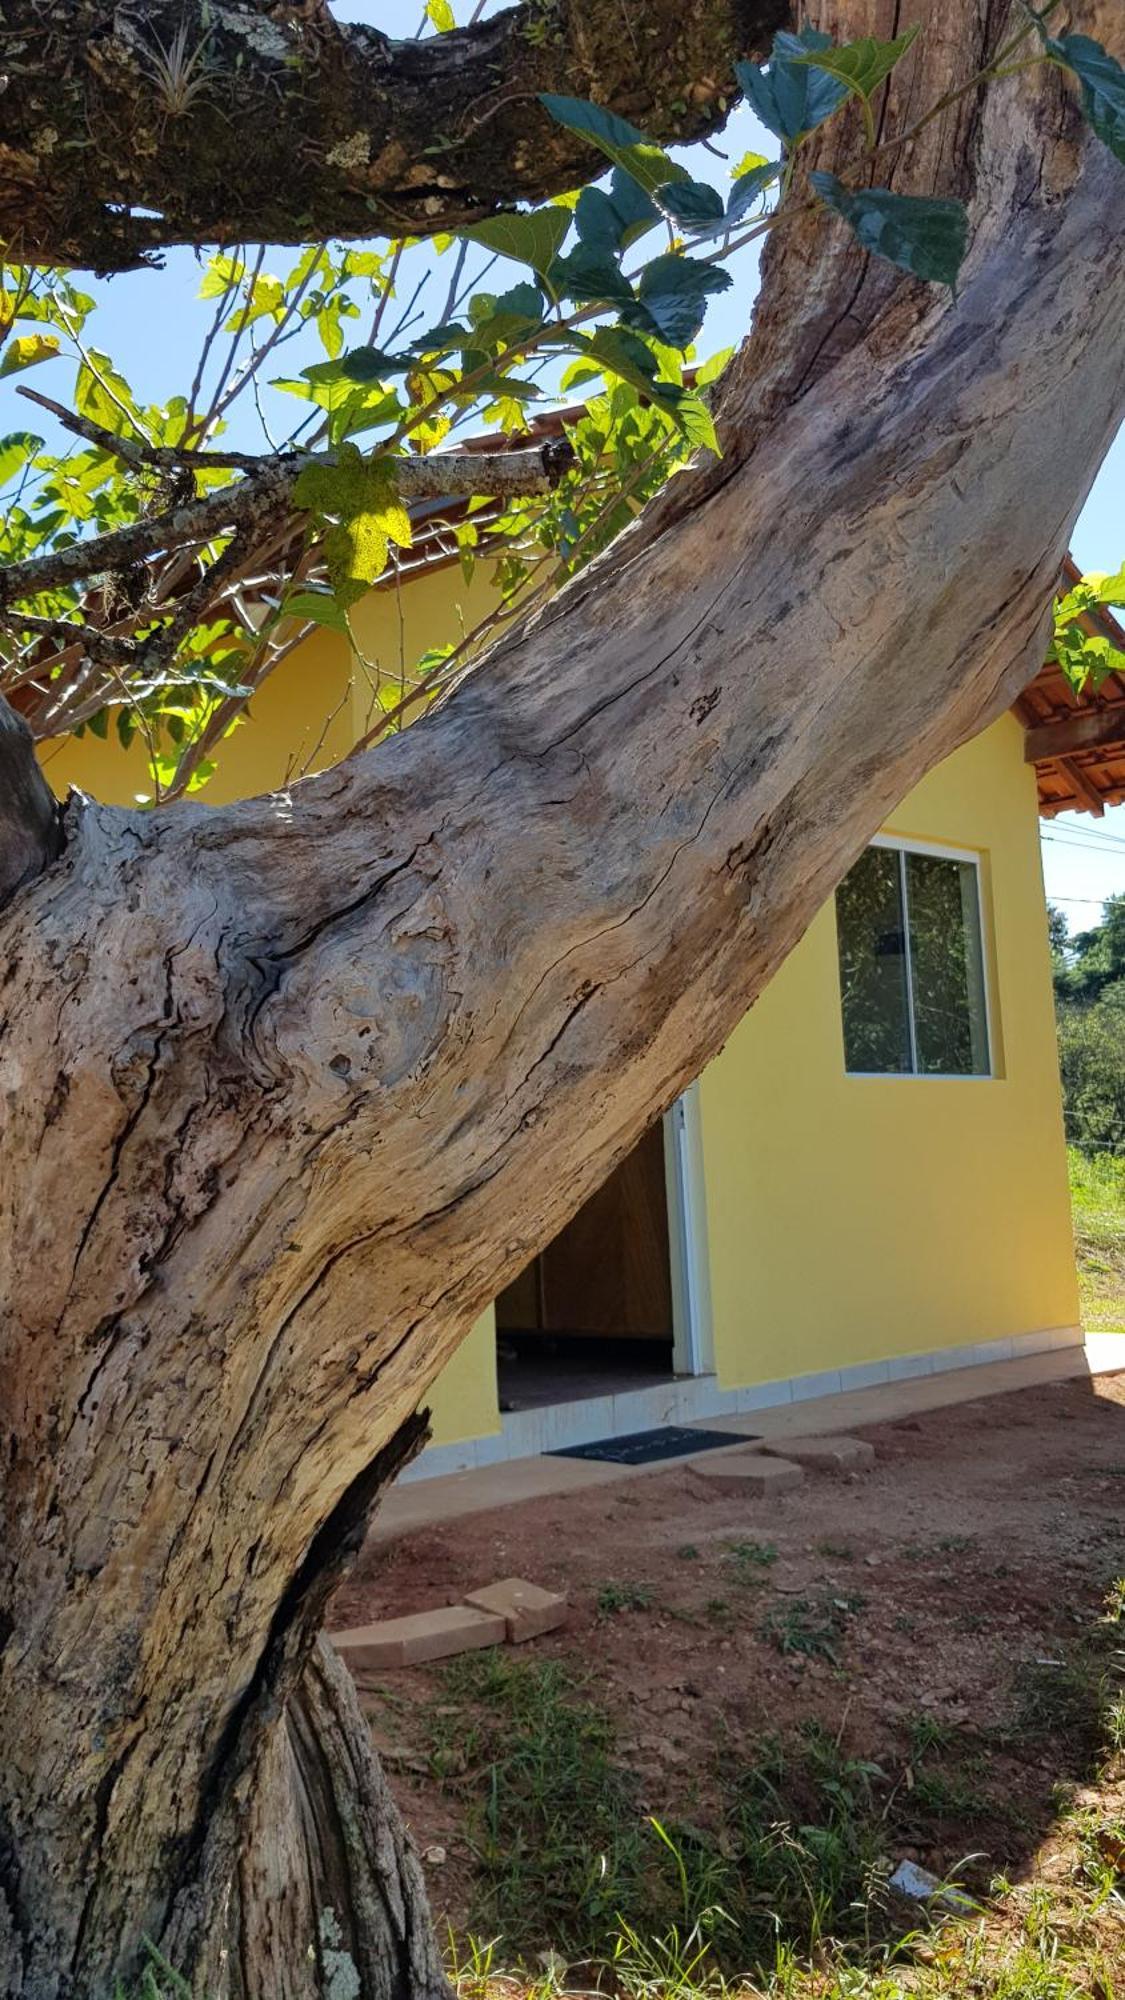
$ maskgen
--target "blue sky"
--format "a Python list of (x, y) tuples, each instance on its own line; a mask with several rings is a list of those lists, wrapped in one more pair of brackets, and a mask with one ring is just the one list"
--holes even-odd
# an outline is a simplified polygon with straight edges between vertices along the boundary
[[(88, 327), (86, 337), (113, 357), (143, 401), (158, 402), (186, 389), (212, 308), (197, 299), (202, 267), (193, 252), (171, 252), (162, 271), (126, 274), (94, 286), (100, 304)], [(1095, 821), (1088, 815), (1065, 815), (1043, 827), (1043, 863), (1048, 896), (1064, 908), (1072, 931), (1097, 922), (1103, 897), (1125, 889), (1125, 806)], [(1073, 551), (1082, 569), (1115, 570), (1125, 559), (1125, 429), (1102, 465), (1074, 534)], [(704, 354), (736, 343), (745, 330), (757, 284), (756, 251), (747, 250), (731, 263), (735, 287), (712, 303), (699, 349)], [(334, 10), (340, 18), (368, 21), (393, 35), (417, 33), (424, 0), (339, 0)], [(733, 163), (750, 148), (768, 153), (774, 144), (745, 108), (739, 108), (717, 142)], [(0, 432), (44, 426), (7, 382), (0, 384)], [(425, 271), (430, 272), (421, 305), (443, 303), (448, 266), (419, 249), (406, 290)], [(680, 153), (697, 177), (721, 185), (727, 169), (701, 146)], [(66, 397), (73, 364), (60, 361), (38, 369), (33, 380), (61, 400)], [(303, 406), (273, 390), (264, 395), (268, 421), (278, 428), (300, 416)], [(227, 441), (258, 449), (262, 441), (251, 407), (233, 422)], [(270, 254), (265, 267), (282, 273), (296, 261), (297, 252), (280, 250)], [(291, 374), (305, 361), (319, 358), (319, 348), (298, 356), (295, 346), (288, 351), (281, 372)], [(467, 17), (467, 0), (453, 0), (459, 20)]]

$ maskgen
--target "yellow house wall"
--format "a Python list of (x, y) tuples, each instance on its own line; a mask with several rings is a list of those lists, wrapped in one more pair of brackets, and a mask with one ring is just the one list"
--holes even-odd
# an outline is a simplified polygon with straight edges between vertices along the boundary
[[(1006, 717), (942, 764), (904, 802), (886, 831), (974, 850), (980, 855), (995, 1071), (993, 1079), (850, 1078), (845, 1074), (833, 906), (822, 913), (701, 1081), (701, 1121), (716, 1373), (725, 1388), (1077, 1323), (1078, 1317), (1033, 774), (1022, 762), (1022, 731)], [(254, 700), (251, 720), (224, 745), (205, 799), (214, 804), (282, 786), (302, 769), (330, 765), (371, 725), (372, 685), (335, 635), (320, 633), (285, 662)], [(357, 609), (357, 631), (364, 653), (392, 689), (403, 663), (470, 628), (494, 603), (483, 566), (470, 586), (453, 566), (404, 591), (375, 593)], [(436, 1443), (454, 1442), (499, 1431), (493, 1314), (489, 1309), (436, 1382), (431, 1395)], [(45, 766), (59, 793), (71, 782), (107, 801), (126, 802), (146, 787), (143, 757), (88, 737), (44, 749)]]
[(1022, 730), (1007, 716), (940, 765), (909, 795), (884, 829), (903, 838), (968, 848), (980, 854), (995, 1077), (985, 1079), (859, 1078), (845, 1074), (834, 905), (825, 908), (701, 1080), (701, 1115), (716, 1370), (721, 1386), (738, 1386), (1078, 1323), (1079, 1313), (1067, 1184), (1034, 776), (1022, 759)]

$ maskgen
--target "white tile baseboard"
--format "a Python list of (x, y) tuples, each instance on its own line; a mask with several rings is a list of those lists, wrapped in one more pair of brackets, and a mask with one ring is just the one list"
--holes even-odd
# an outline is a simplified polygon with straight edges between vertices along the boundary
[(649, 1388), (506, 1414), (498, 1432), (459, 1442), (429, 1446), (402, 1476), (400, 1484), (479, 1468), (662, 1425), (704, 1422), (800, 1402), (1082, 1345), (1084, 1335), (1079, 1325), (1041, 1329), (1018, 1335), (724, 1389), (713, 1376), (683, 1377)]

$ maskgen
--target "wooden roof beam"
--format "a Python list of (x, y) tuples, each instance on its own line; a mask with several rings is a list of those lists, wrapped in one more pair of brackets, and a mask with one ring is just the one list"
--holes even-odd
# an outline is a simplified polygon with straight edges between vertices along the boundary
[(1081, 810), (1083, 806), (1098, 818), (1104, 816), (1105, 799), (1090, 778), (1071, 758), (1061, 757), (1057, 759), (1058, 766), (1073, 787), (1076, 795), (1076, 809)]
[(1117, 704), (1077, 711), (1061, 720), (1042, 723), (1026, 728), (1024, 760), (1032, 764), (1069, 756), (1078, 751), (1105, 747), (1119, 743), (1125, 746), (1125, 701)]

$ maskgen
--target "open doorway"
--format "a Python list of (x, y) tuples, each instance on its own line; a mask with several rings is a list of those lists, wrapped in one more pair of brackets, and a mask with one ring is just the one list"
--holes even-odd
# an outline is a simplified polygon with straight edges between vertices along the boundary
[(679, 1236), (675, 1142), (671, 1126), (663, 1120), (650, 1129), (577, 1214), (496, 1300), (500, 1411), (512, 1412), (657, 1386), (683, 1370), (677, 1352)]

